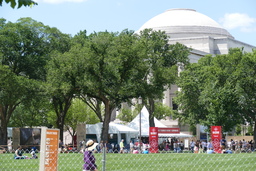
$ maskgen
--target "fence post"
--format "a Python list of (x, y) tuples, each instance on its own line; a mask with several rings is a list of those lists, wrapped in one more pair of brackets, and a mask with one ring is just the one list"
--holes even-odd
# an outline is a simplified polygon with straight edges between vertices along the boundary
[(103, 146), (103, 151), (102, 155), (103, 153), (102, 166), (102, 171), (105, 171), (106, 167), (105, 164), (106, 166), (106, 143), (104, 143)]

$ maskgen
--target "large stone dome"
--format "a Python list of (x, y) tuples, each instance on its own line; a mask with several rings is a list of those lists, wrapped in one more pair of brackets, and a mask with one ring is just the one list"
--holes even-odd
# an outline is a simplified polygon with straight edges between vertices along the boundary
[(165, 12), (154, 17), (145, 23), (139, 30), (139, 31), (147, 28), (151, 28), (155, 30), (161, 30), (166, 32), (171, 38), (196, 37), (200, 36), (221, 37), (228, 37), (233, 39), (233, 36), (226, 30), (222, 27), (215, 21), (207, 16), (203, 14), (199, 13), (192, 9), (172, 9), (165, 11)]

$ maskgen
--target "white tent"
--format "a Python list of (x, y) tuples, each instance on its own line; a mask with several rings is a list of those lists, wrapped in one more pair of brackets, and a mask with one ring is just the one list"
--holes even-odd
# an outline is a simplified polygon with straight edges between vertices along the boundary
[[(141, 136), (148, 137), (149, 135), (149, 113), (145, 106), (144, 106), (141, 111), (141, 113), (136, 116), (128, 125), (129, 127), (139, 131), (140, 129), (140, 114), (141, 116)], [(155, 127), (166, 127), (165, 125), (160, 122), (160, 121), (155, 118), (154, 117)]]
[[(121, 140), (121, 134), (125, 134), (126, 136), (126, 143), (130, 143), (129, 142), (131, 138), (136, 138), (138, 136), (139, 132), (139, 131), (136, 130), (129, 127), (125, 125), (120, 124), (112, 122), (110, 122), (109, 125), (109, 129), (108, 133), (111, 134), (117, 134), (117, 141), (120, 142)], [(87, 124), (86, 127), (86, 134), (96, 134), (98, 142), (100, 141), (100, 138), (103, 124), (101, 121), (100, 123), (94, 124)]]
[[(140, 127), (140, 115), (141, 113), (141, 136), (144, 137), (148, 137), (149, 135), (149, 113), (145, 106), (142, 109), (140, 114), (135, 117), (128, 125), (130, 127), (134, 129), (139, 131)], [(185, 133), (180, 133), (178, 134), (158, 134), (159, 137), (192, 137), (192, 135), (184, 134)], [(155, 118), (154, 117), (155, 127), (159, 127), (161, 128), (168, 127), (165, 125)]]

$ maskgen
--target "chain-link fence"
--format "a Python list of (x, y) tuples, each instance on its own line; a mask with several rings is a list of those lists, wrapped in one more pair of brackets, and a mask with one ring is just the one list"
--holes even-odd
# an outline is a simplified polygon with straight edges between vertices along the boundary
[[(253, 147), (238, 147), (234, 149), (228, 149), (220, 154), (208, 154), (213, 151), (200, 149), (192, 153), (191, 149), (163, 149), (157, 153), (148, 153), (147, 149), (133, 148), (135, 149), (124, 149), (122, 153), (121, 153), (120, 149), (108, 149), (104, 146), (103, 149), (93, 151), (96, 161), (97, 167), (99, 171), (161, 171), (184, 170), (184, 171), (191, 170), (228, 170), (232, 171), (237, 170), (244, 170), (251, 171), (256, 170), (256, 153)], [(14, 159), (15, 151), (1, 148), (0, 153), (0, 171), (39, 171), (40, 152), (29, 149), (22, 149), (24, 159)], [(73, 148), (63, 150), (58, 153), (58, 171), (82, 171), (84, 163), (84, 155), (82, 150), (77, 150)]]

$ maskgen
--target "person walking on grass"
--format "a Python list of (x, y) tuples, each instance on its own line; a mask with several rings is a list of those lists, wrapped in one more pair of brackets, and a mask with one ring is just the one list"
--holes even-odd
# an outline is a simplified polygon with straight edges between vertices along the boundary
[(84, 160), (83, 171), (98, 171), (96, 163), (96, 160), (93, 154), (93, 150), (95, 149), (98, 144), (99, 143), (96, 143), (92, 140), (88, 140), (86, 143), (84, 154)]
[(134, 147), (133, 141), (131, 139), (130, 144), (130, 153), (133, 153)]
[(190, 149), (193, 154), (194, 152), (195, 142), (192, 140), (191, 139), (190, 145)]
[(124, 153), (124, 140), (122, 139), (119, 145), (120, 147), (120, 153)]

